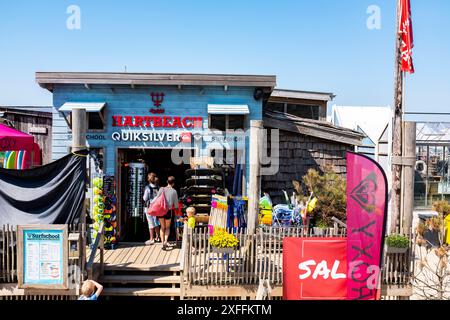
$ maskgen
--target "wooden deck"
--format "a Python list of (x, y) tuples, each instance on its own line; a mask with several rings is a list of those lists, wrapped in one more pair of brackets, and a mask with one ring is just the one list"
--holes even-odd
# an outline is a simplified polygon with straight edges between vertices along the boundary
[[(180, 267), (181, 249), (177, 247), (167, 251), (162, 250), (162, 245), (159, 243), (149, 246), (147, 246), (142, 243), (120, 243), (117, 249), (113, 250), (105, 250), (104, 257), (104, 270), (109, 271), (127, 270), (134, 271), (179, 271)], [(99, 249), (95, 258), (95, 263), (99, 263), (100, 259)], [(90, 254), (90, 250), (88, 250), (88, 257)]]

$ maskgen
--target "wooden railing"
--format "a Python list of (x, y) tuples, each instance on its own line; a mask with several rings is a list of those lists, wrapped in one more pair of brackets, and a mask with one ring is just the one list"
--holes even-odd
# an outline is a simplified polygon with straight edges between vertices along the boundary
[(3, 225), (0, 229), (0, 267), (1, 265), (0, 274), (0, 282), (5, 283), (13, 283), (17, 282), (17, 258), (16, 235), (16, 228), (10, 225)]
[[(101, 222), (95, 239), (91, 247), (91, 250), (89, 258), (86, 264), (87, 279), (95, 280), (99, 278), (97, 277), (103, 273), (104, 261), (104, 236), (103, 232), (104, 226), (104, 222)], [(96, 272), (96, 268), (95, 259), (97, 251), (99, 249), (99, 257), (98, 272)]]
[[(283, 268), (282, 257), (283, 253), (282, 240), (286, 237), (346, 237), (346, 228), (332, 228), (315, 231), (311, 228), (282, 228), (266, 227), (268, 228), (257, 229), (256, 235), (247, 235), (244, 231), (235, 233), (239, 241), (240, 246), (229, 253), (219, 253), (209, 245), (209, 235), (206, 229), (197, 229), (185, 234), (183, 245), (183, 256), (182, 267), (185, 285), (257, 285), (260, 279), (268, 280), (272, 286), (281, 286), (283, 282)], [(386, 254), (382, 277), (382, 285), (410, 285), (412, 275), (412, 258), (409, 250), (406, 254)]]
[(282, 257), (283, 251), (282, 242), (285, 237), (317, 237), (346, 236), (346, 229), (338, 228), (321, 229), (320, 234), (314, 233), (313, 229), (307, 228), (269, 228), (258, 229), (256, 234), (250, 236), (244, 231), (239, 231), (235, 234), (239, 240), (239, 246), (230, 253), (220, 253), (209, 245), (209, 235), (206, 229), (196, 229), (191, 234), (187, 234), (186, 247), (184, 251), (183, 273), (187, 283), (197, 285), (225, 285), (258, 284), (260, 279), (267, 279), (273, 285), (282, 285)]

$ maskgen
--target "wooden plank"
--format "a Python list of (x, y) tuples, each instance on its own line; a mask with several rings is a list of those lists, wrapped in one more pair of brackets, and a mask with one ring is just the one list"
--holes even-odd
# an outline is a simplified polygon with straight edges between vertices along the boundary
[(140, 245), (142, 246), (136, 247), (136, 248), (132, 254), (129, 258), (129, 262), (134, 263), (136, 263), (136, 261), (138, 258), (140, 254), (145, 248), (146, 246), (144, 245)]
[(150, 261), (147, 263), (152, 264), (163, 264), (163, 262), (165, 258), (168, 253), (168, 251), (166, 251), (162, 250), (162, 245), (160, 246), (156, 246), (155, 249), (153, 261)]
[(157, 271), (180, 271), (180, 267), (178, 263), (173, 263), (175, 264), (159, 265), (137, 264), (130, 264), (126, 265), (126, 267), (122, 265), (105, 265), (105, 271), (121, 271), (125, 270), (132, 271), (146, 271), (150, 272)]
[[(239, 297), (248, 296), (252, 298), (256, 297), (256, 293), (259, 285), (253, 285), (223, 286), (219, 285), (197, 286), (194, 285), (186, 290), (186, 296), (195, 297)], [(272, 297), (282, 297), (282, 286), (274, 286), (272, 289)]]
[(127, 284), (128, 283), (133, 284), (137, 284), (137, 283), (141, 284), (145, 283), (150, 284), (170, 284), (175, 283), (179, 284), (181, 280), (180, 276), (172, 275), (167, 276), (143, 275), (106, 275), (101, 277), (101, 282), (104, 283)]
[(0, 273), (1, 277), (1, 278), (4, 282), (6, 279), (6, 274), (4, 273), (6, 269), (6, 248), (5, 231), (5, 227), (6, 226), (2, 225), (2, 235), (1, 233), (2, 249), (1, 255), (2, 263), (2, 272)]
[(121, 264), (125, 257), (128, 253), (129, 251), (129, 247), (123, 247), (122, 249), (121, 247), (119, 254), (116, 258), (113, 264), (115, 265), (120, 264)]
[(137, 251), (139, 247), (138, 246), (134, 246), (130, 248), (125, 256), (123, 261), (120, 263), (125, 264), (134, 263), (131, 260), (131, 258), (135, 252), (136, 251)]
[(110, 250), (105, 250), (104, 256), (104, 260), (107, 261), (110, 256), (112, 255), (115, 250), (109, 249)]
[(163, 297), (171, 296), (178, 297), (181, 293), (180, 288), (128, 288), (116, 287), (114, 288), (104, 288), (102, 294), (104, 296), (142, 296)]
[(144, 263), (146, 260), (147, 256), (151, 250), (155, 249), (153, 247), (155, 246), (146, 246), (140, 254), (135, 263), (140, 264), (144, 264)]
[(11, 260), (13, 256), (12, 245), (10, 237), (10, 226), (11, 225), (7, 224), (7, 270), (8, 280), (9, 282), (13, 282), (11, 266)]
[(15, 296), (36, 295), (40, 296), (43, 295), (47, 295), (51, 294), (52, 295), (65, 296), (69, 295), (76, 296), (77, 294), (76, 289), (72, 289), (68, 290), (64, 289), (32, 289), (30, 288), (26, 289), (22, 289), (18, 288), (18, 283), (7, 283), (5, 284), (0, 284), (0, 296), (6, 297), (7, 296)]
[(42, 86), (56, 84), (106, 84), (151, 85), (186, 85), (233, 86), (265, 87), (274, 88), (276, 85), (276, 76), (245, 75), (187, 74), (160, 74), (138, 73), (87, 73), (81, 72), (77, 73), (59, 72), (36, 72), (36, 81)]
[[(17, 273), (18, 269), (16, 264), (15, 262), (17, 258), (17, 246), (16, 231), (14, 226), (11, 226), (11, 243), (13, 244), (11, 248), (12, 258), (12, 264), (11, 269), (12, 271), (11, 278), (13, 282), (15, 281), (17, 277)], [(68, 261), (66, 260), (62, 262), (68, 264)]]
[(114, 250), (109, 250), (113, 252), (108, 256), (107, 257), (105, 261), (105, 264), (114, 264), (116, 259), (122, 251), (122, 248), (119, 244), (119, 247)]

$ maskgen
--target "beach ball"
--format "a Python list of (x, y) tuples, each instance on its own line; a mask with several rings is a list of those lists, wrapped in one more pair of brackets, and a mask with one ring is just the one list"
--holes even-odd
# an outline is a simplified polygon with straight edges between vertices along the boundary
[(99, 177), (97, 177), (93, 179), (93, 185), (96, 187), (101, 189), (102, 187), (103, 189), (103, 179)]

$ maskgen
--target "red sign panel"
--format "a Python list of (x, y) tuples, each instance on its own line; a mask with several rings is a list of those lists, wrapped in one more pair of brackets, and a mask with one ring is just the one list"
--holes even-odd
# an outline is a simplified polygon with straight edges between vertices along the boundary
[(283, 298), (286, 300), (342, 300), (347, 299), (347, 238), (285, 238), (283, 241)]

